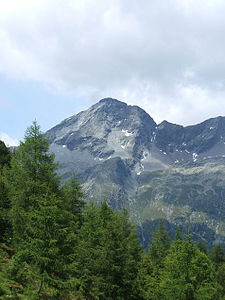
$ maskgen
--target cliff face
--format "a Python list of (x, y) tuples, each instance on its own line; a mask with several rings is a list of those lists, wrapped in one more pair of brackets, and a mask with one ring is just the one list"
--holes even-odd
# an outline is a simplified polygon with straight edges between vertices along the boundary
[(88, 200), (101, 201), (106, 197), (113, 208), (120, 209), (125, 206), (129, 210), (134, 221), (138, 224), (143, 243), (147, 245), (151, 232), (154, 228), (155, 220), (163, 217), (172, 235), (178, 224), (185, 233), (191, 229), (195, 238), (204, 240), (210, 245), (216, 241), (225, 242), (225, 176), (225, 117), (214, 118), (197, 125), (185, 127), (164, 121), (158, 126), (154, 121), (145, 111), (136, 106), (129, 106), (115, 99), (108, 98), (102, 100), (88, 109), (63, 121), (46, 133), (51, 143), (50, 150), (54, 152), (59, 163), (59, 173), (63, 180), (67, 180), (73, 171), (79, 177)]

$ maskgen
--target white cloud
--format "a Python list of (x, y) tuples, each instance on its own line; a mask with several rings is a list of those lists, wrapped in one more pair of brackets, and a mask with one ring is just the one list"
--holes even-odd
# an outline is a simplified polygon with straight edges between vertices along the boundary
[(0, 132), (0, 140), (4, 142), (8, 148), (8, 146), (17, 146), (19, 145), (19, 141), (18, 140), (11, 137), (7, 134), (2, 132)]
[(225, 46), (223, 37), (225, 36), (225, 1), (201, 0), (197, 1), (187, 0), (150, 1), (146, 0), (141, 1), (116, 0), (112, 1), (98, 0), (93, 1), (87, 0), (80, 1), (76, 0), (49, 0), (41, 1), (30, 0), (16, 1), (0, 1), (1, 6), (0, 15), (0, 72), (14, 78), (41, 82), (55, 90), (56, 89), (78, 96), (82, 95), (91, 101), (97, 101), (99, 97), (112, 96), (144, 108), (158, 121), (164, 119), (185, 124), (189, 124), (211, 116), (221, 114), (225, 115), (224, 87), (225, 83), (224, 75), (225, 67)]

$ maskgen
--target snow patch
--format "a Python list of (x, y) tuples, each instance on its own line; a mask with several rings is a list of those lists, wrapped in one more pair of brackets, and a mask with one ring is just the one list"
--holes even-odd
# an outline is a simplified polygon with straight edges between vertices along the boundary
[(199, 154), (194, 153), (192, 154), (193, 158), (194, 163), (197, 159), (198, 155)]
[(186, 153), (190, 153), (186, 148), (185, 151)]
[(210, 130), (212, 130), (216, 127), (210, 127)]
[(148, 155), (145, 151), (143, 154), (143, 158), (140, 160), (142, 161), (146, 160)]
[(153, 136), (151, 140), (151, 142), (155, 140), (156, 136), (156, 133), (154, 131), (152, 134)]
[(128, 130), (126, 130), (122, 129), (122, 132), (126, 134), (124, 135), (128, 137), (133, 135), (133, 133), (132, 132), (128, 132)]
[(120, 148), (125, 149), (125, 146), (123, 145), (120, 146), (122, 147)]
[(69, 117), (64, 120), (67, 121), (68, 121), (72, 119), (74, 117), (72, 116)]
[(143, 164), (140, 164), (141, 171), (140, 169), (139, 172), (135, 173), (139, 176), (142, 172), (143, 170), (144, 172), (144, 168)]
[(62, 145), (63, 148), (66, 148), (66, 145)]
[(94, 160), (98, 160), (101, 161), (105, 159), (99, 157), (97, 157), (99, 158), (94, 158)]

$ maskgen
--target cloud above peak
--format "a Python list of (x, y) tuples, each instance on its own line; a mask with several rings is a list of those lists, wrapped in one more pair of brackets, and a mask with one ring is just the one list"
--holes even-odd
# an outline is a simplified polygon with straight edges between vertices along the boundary
[(225, 55), (225, 45), (223, 39), (225, 35), (225, 1), (212, 1), (170, 0), (166, 2), (161, 0), (141, 1), (116, 0), (112, 1), (69, 0), (21, 1), (21, 6), (17, 5), (15, 0), (0, 3), (4, 4), (0, 14), (0, 72), (8, 77), (28, 81), (40, 82), (53, 89), (72, 94), (79, 98), (83, 96), (91, 101), (97, 101), (99, 97), (111, 96), (142, 107), (147, 111), (158, 121), (164, 119), (185, 124), (191, 124), (208, 117), (214, 112), (216, 116), (220, 110), (225, 115), (224, 87)]

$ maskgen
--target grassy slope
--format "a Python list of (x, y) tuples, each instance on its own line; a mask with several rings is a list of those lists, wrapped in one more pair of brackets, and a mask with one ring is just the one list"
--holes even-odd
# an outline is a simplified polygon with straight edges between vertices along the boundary
[(178, 224), (185, 231), (190, 226), (192, 231), (196, 238), (205, 240), (210, 246), (217, 240), (225, 243), (225, 166), (214, 163), (208, 163), (201, 165), (195, 165), (177, 168), (170, 168), (165, 171), (146, 172), (141, 175), (139, 180), (140, 185), (137, 191), (136, 200), (136, 208), (140, 217), (142, 224), (148, 223), (147, 229), (151, 230), (150, 223), (157, 219), (163, 218), (176, 227)]

